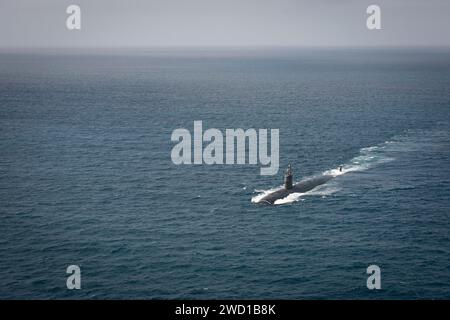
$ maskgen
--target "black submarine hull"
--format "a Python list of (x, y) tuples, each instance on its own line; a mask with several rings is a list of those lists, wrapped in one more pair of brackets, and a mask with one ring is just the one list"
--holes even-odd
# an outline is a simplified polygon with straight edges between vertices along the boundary
[(283, 188), (279, 190), (273, 192), (267, 195), (259, 201), (260, 203), (273, 204), (278, 200), (286, 197), (290, 194), (295, 193), (304, 193), (309, 191), (320, 185), (324, 184), (335, 177), (331, 175), (323, 175), (321, 176), (315, 177), (300, 182), (296, 184), (290, 189)]

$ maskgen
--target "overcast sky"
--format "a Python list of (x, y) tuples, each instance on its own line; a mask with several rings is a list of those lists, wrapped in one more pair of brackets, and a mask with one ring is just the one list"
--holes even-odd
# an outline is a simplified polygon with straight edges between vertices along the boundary
[[(198, 46), (450, 46), (450, 0), (235, 0), (29, 0), (0, 0), (0, 47), (111, 47)], [(79, 32), (66, 30), (66, 7), (71, 4), (80, 5), (82, 14), (82, 28)], [(369, 31), (366, 26), (366, 8), (371, 4), (378, 4), (382, 11), (382, 30)]]

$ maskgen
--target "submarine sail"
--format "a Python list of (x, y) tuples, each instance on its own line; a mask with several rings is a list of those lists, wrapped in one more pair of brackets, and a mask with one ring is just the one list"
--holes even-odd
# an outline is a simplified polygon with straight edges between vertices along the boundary
[(289, 164), (287, 169), (285, 173), (284, 180), (284, 187), (289, 190), (290, 189), (292, 189), (293, 185), (293, 172), (290, 164)]

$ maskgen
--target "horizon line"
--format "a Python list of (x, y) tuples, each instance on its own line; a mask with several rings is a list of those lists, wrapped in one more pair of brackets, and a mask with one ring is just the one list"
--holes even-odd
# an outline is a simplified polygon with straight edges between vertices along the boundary
[(450, 49), (450, 45), (327, 45), (247, 45), (157, 45), (153, 46), (0, 46), (0, 51), (31, 51), (56, 50), (60, 51), (69, 50), (111, 50), (115, 51), (128, 50), (215, 50), (264, 49), (321, 49), (325, 50), (330, 49), (394, 49)]

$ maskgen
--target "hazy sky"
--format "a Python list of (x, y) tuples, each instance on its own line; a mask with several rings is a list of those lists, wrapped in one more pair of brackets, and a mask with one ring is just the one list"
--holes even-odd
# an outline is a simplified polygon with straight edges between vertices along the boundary
[[(122, 47), (134, 46), (141, 47), (164, 46), (450, 46), (450, 0), (257, 0), (49, 0), (0, 0), (0, 47), (67, 47), (71, 46), (88, 47), (96, 46), (105, 47), (113, 46)], [(80, 5), (82, 14), (82, 28), (79, 32), (66, 30), (66, 7), (71, 4)], [(366, 8), (371, 4), (380, 5), (382, 12), (382, 30), (369, 31), (366, 26)]]

